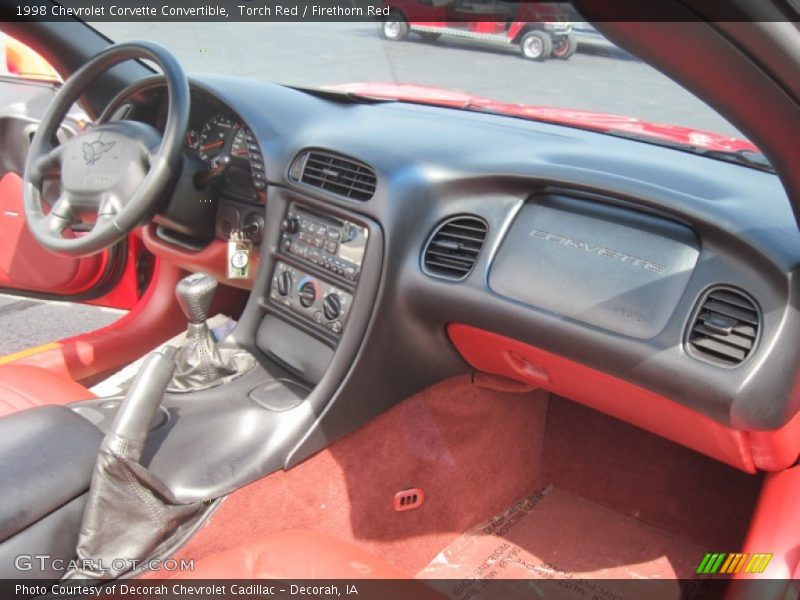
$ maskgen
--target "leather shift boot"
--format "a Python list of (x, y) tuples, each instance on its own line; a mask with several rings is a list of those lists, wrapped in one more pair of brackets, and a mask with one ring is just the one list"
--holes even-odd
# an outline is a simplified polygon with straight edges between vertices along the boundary
[(176, 500), (171, 491), (145, 467), (137, 462), (142, 448), (136, 448), (126, 439), (112, 433), (107, 435), (101, 447), (86, 506), (77, 547), (77, 560), (74, 566), (63, 575), (64, 580), (83, 579), (106, 580), (115, 579), (134, 568), (133, 561), (158, 556), (161, 550), (186, 529), (194, 526), (196, 518), (201, 518), (204, 505), (198, 502), (183, 504)]
[(217, 344), (206, 323), (189, 323), (185, 342), (178, 352), (176, 359), (176, 368), (168, 390), (174, 392), (194, 391), (211, 387), (225, 383), (247, 372), (255, 366), (255, 358), (246, 351), (231, 344)]

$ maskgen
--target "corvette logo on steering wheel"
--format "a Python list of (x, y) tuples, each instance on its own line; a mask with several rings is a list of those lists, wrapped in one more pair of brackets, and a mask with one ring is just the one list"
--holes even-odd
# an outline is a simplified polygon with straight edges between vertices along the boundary
[(83, 155), (87, 165), (93, 165), (99, 160), (101, 156), (107, 152), (115, 145), (114, 141), (108, 143), (104, 143), (99, 140), (90, 143), (86, 142), (83, 143)]

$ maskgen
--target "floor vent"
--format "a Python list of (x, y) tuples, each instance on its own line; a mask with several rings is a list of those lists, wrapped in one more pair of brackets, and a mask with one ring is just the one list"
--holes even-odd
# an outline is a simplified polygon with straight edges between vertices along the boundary
[(406, 489), (395, 494), (393, 501), (393, 507), (395, 511), (400, 512), (416, 509), (422, 505), (424, 501), (425, 495), (422, 489), (417, 488)]

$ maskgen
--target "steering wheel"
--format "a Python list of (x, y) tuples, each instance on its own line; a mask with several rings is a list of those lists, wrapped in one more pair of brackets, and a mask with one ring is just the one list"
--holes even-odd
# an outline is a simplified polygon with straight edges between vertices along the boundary
[[(30, 231), (39, 244), (55, 253), (76, 257), (92, 255), (121, 241), (154, 210), (180, 174), (181, 158), (190, 112), (190, 93), (187, 79), (177, 59), (163, 47), (149, 42), (138, 41), (113, 45), (94, 57), (67, 80), (48, 108), (31, 142), (23, 178), (24, 211)], [(121, 120), (91, 126), (60, 145), (54, 145), (55, 135), (70, 108), (96, 78), (116, 65), (132, 59), (149, 59), (160, 67), (167, 82), (168, 94), (168, 114), (163, 137), (154, 127), (140, 122)], [(46, 211), (41, 192), (45, 183), (60, 177), (60, 196)]]

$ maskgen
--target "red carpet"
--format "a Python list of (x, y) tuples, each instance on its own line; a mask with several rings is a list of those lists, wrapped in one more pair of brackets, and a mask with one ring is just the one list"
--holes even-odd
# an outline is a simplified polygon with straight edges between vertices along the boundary
[[(436, 584), (437, 589), (450, 592), (450, 597), (469, 597), (471, 592), (480, 592), (484, 580), (513, 579), (568, 579), (577, 583), (572, 587), (564, 586), (556, 597), (575, 600), (586, 597), (631, 598), (628, 580), (671, 579), (691, 578), (704, 551), (702, 547), (556, 488), (549, 486), (489, 520), (476, 526), (442, 551), (417, 577), (425, 579), (456, 579), (452, 584)], [(647, 598), (678, 600), (681, 596), (681, 587), (677, 583), (648, 590)]]
[[(409, 573), (416, 573), (457, 536), (487, 516), (499, 512), (543, 483), (539, 479), (547, 400), (545, 395), (506, 393), (483, 389), (472, 385), (468, 376), (441, 383), (411, 398), (290, 471), (275, 473), (232, 494), (213, 515), (210, 522), (179, 552), (179, 556), (196, 559), (252, 541), (268, 533), (285, 529), (313, 529), (355, 542)], [(421, 508), (405, 512), (394, 512), (391, 501), (396, 492), (412, 487), (422, 487), (427, 497)]]
[[(546, 519), (537, 519), (529, 540), (526, 528), (521, 528), (519, 544), (544, 561), (556, 548), (565, 559), (559, 568), (590, 572), (631, 573), (629, 564), (645, 563), (646, 573), (682, 572), (699, 548), (738, 549), (761, 482), (757, 479), (579, 405), (538, 392), (503, 392), (477, 387), (467, 376), (445, 381), (409, 399), (290, 471), (275, 473), (232, 494), (177, 556), (196, 559), (257, 540), (269, 533), (289, 529), (311, 529), (352, 541), (407, 573), (415, 575), (464, 532), (547, 485), (555, 483), (556, 493), (541, 508), (554, 513)], [(421, 508), (405, 512), (392, 511), (394, 493), (412, 487), (423, 488), (427, 498)], [(584, 554), (576, 532), (579, 524), (594, 525), (609, 549)], [(670, 533), (686, 538), (680, 542), (691, 556), (678, 555)]]

